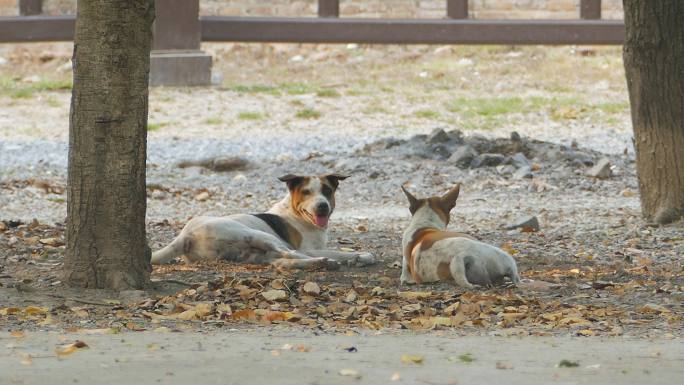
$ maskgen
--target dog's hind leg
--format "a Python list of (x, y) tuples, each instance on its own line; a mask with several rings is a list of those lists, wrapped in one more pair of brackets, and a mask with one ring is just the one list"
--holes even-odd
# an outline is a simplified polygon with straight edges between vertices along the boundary
[(182, 235), (179, 235), (168, 245), (152, 254), (151, 259), (151, 264), (165, 264), (170, 262), (176, 257), (183, 255), (186, 247), (185, 243), (191, 241)]
[(457, 285), (467, 289), (471, 289), (475, 287), (468, 281), (466, 275), (465, 258), (461, 256), (454, 256), (451, 260), (449, 266), (450, 271), (453, 278), (456, 284)]

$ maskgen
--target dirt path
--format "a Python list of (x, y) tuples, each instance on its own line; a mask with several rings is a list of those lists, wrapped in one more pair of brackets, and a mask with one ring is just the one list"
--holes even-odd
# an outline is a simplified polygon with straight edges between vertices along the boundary
[[(0, 334), (0, 341), (4, 348), (0, 356), (0, 384), (38, 385), (47, 383), (158, 384), (284, 384), (471, 384), (478, 383), (520, 385), (551, 383), (558, 384), (675, 384), (680, 382), (684, 372), (684, 344), (679, 340), (631, 340), (627, 339), (545, 338), (462, 337), (451, 334), (319, 336), (294, 330), (289, 331), (261, 329), (254, 331), (225, 331), (203, 334), (149, 332), (117, 335), (97, 335), (42, 333), (28, 333), (24, 338), (14, 338), (5, 333)], [(55, 349), (80, 339), (89, 346), (56, 358)], [(572, 367), (559, 367), (562, 362)]]

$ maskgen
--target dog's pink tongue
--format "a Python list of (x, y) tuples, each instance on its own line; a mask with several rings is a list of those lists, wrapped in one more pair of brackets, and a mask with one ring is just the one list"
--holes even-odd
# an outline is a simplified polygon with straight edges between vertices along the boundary
[(315, 224), (319, 227), (323, 228), (327, 227), (328, 223), (328, 216), (318, 215), (316, 215), (315, 218)]

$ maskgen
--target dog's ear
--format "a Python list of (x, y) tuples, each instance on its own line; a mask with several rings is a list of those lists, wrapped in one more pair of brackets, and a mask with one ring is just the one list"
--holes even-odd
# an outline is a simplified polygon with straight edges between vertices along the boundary
[(295, 175), (291, 174), (287, 174), (278, 178), (281, 182), (285, 182), (287, 185), (289, 190), (292, 190), (304, 182), (305, 178), (304, 176)]
[(461, 184), (458, 183), (440, 198), (442, 208), (448, 213), (455, 207), (457, 198), (458, 198)]
[(331, 174), (327, 174), (322, 176), (322, 178), (326, 179), (334, 188), (337, 188), (339, 184), (339, 181), (347, 179), (350, 175), (346, 175), (337, 173), (333, 173)]
[(417, 211), (420, 205), (420, 201), (414, 196), (402, 185), (401, 188), (408, 200), (410, 205), (409, 204), (409, 209), (412, 215)]

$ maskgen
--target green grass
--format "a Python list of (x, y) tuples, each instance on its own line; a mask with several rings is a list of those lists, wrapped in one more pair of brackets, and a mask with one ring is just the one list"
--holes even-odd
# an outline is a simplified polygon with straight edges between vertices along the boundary
[(265, 93), (275, 95), (280, 95), (280, 92), (276, 86), (262, 85), (236, 85), (229, 88), (235, 92), (252, 94), (259, 93)]
[(630, 106), (628, 102), (609, 102), (605, 103), (600, 103), (594, 107), (608, 114), (615, 114), (622, 113), (629, 110)]
[(238, 115), (238, 119), (241, 120), (260, 120), (264, 118), (265, 117), (263, 113), (257, 112), (240, 112)]
[(423, 109), (424, 110), (420, 110), (413, 112), (416, 117), (428, 119), (434, 119), (439, 117), (440, 116), (439, 112), (433, 110)]
[(0, 94), (5, 94), (14, 99), (31, 98), (34, 93), (44, 91), (69, 90), (72, 88), (72, 84), (71, 80), (65, 81), (43, 80), (33, 83), (26, 83), (7, 78), (0, 79)]
[(308, 119), (317, 119), (321, 117), (321, 113), (313, 109), (309, 108), (305, 108), (297, 112), (296, 115), (297, 118)]
[(204, 123), (210, 125), (218, 125), (222, 123), (223, 123), (222, 119), (218, 117), (211, 117), (204, 120)]
[(458, 356), (458, 357), (461, 362), (468, 363), (475, 361), (475, 358), (470, 354), (472, 353), (466, 353)]
[(157, 123), (156, 122), (152, 123), (153, 122), (148, 122), (147, 127), (147, 131), (149, 132), (156, 131), (167, 125), (169, 124), (165, 122), (161, 122)]
[(336, 90), (331, 88), (322, 88), (317, 91), (316, 94), (319, 97), (328, 97), (332, 98), (341, 97), (340, 93)]
[(325, 94), (329, 93), (328, 89), (322, 88), (306, 83), (287, 83), (282, 83), (274, 85), (265, 85), (261, 84), (251, 85), (232, 85), (229, 89), (240, 93), (253, 94), (262, 93), (279, 96), (283, 94), (292, 95), (297, 95), (317, 93), (321, 92), (324, 94), (318, 96), (334, 96)]

